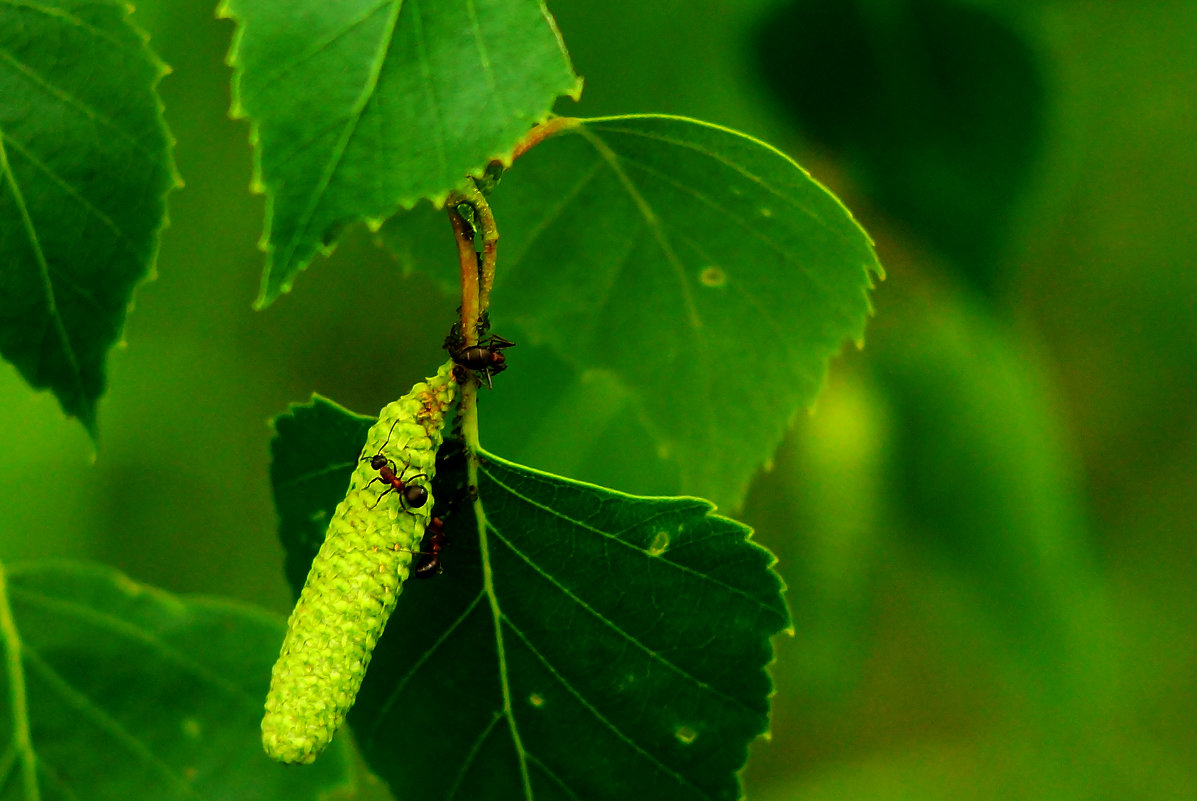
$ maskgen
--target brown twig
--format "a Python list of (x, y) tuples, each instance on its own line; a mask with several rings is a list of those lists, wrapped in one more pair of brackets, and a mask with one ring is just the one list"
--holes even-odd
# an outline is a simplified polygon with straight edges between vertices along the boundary
[(512, 155), (513, 162), (539, 143), (559, 133), (564, 130), (580, 124), (580, 119), (569, 117), (554, 117), (531, 129), (521, 142), (517, 144)]

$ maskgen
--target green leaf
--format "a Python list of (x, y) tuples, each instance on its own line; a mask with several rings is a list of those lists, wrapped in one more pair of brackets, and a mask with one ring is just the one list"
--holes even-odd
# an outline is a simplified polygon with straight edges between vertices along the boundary
[(513, 148), (532, 126), (546, 117), (559, 94), (581, 92), (555, 24), (540, 0), (405, 0), (278, 3), (271, 0), (224, 0), (219, 13), (238, 22), (238, 30), (228, 59), (234, 67), (232, 115), (250, 118), (256, 152), (255, 185), (267, 194), (266, 268), (258, 304), (264, 307), (286, 291), (321, 246), (327, 253), (343, 226), (360, 218), (374, 224), (425, 197), (438, 202), (470, 173), (480, 173), (491, 159), (509, 160)]
[(507, 370), (498, 380), (500, 391), (485, 394), (480, 405), (480, 422), (488, 450), (515, 455), (521, 463), (534, 465), (548, 472), (644, 495), (667, 495), (679, 492), (678, 467), (674, 459), (662, 458), (657, 445), (638, 413), (636, 403), (619, 378), (605, 369), (578, 369), (548, 346), (537, 346), (521, 338), (519, 347), (512, 352), (517, 369)]
[[(846, 339), (861, 342), (869, 309), (870, 273), (881, 274), (870, 240), (839, 201), (785, 155), (763, 143), (723, 128), (677, 117), (645, 116), (571, 121), (560, 135), (534, 148), (510, 170), (492, 199), (501, 237), (491, 317), (500, 333), (510, 321), (528, 341), (550, 344), (579, 368), (607, 370), (630, 395), (632, 412), (655, 438), (658, 452), (677, 467), (681, 491), (714, 499), (720, 506), (737, 507), (755, 470), (773, 453), (794, 414), (814, 401), (830, 359)], [(383, 236), (406, 266), (451, 279), (444, 257), (444, 222), (415, 217), (397, 220)]]
[(311, 771), (294, 771), (271, 761), (261, 749), (259, 725), (264, 696), (282, 633), (281, 621), (249, 607), (214, 599), (182, 598), (139, 584), (108, 568), (68, 563), (24, 563), (0, 568), (0, 640), (5, 688), (0, 692), (0, 748), (5, 754), (6, 798), (18, 794), (27, 799), (242, 798), (250, 787), (256, 799), (315, 799), (348, 782), (348, 753), (344, 748)]
[[(765, 667), (772, 657), (769, 637), (789, 625), (778, 577), (770, 568), (772, 558), (740, 523), (712, 514), (712, 505), (699, 499), (634, 497), (531, 470), (485, 454), (477, 488), (486, 523), (482, 537), (468, 503), (453, 509), (451, 487), (461, 466), (438, 468), (435, 492), (450, 542), (442, 554), (443, 576), (408, 583), (379, 646), (350, 719), (363, 753), (399, 798), (739, 798), (737, 771), (745, 762), (748, 742), (767, 729), (771, 686)], [(368, 422), (318, 398), (279, 419), (273, 448), (281, 533), (292, 566), (310, 559), (320, 542), (312, 537), (341, 497)], [(303, 577), (288, 569), (296, 590)]]
[(78, 417), (94, 438), (96, 434), (96, 404), (105, 387), (104, 357), (120, 335), (134, 287), (148, 276), (157, 255), (159, 233), (165, 222), (165, 193), (178, 182), (170, 155), (171, 146), (155, 87), (167, 68), (158, 61), (127, 17), (129, 6), (121, 2), (64, 0), (35, 3), (16, 0), (0, 5), (0, 351), (33, 387), (52, 389), (67, 415)]

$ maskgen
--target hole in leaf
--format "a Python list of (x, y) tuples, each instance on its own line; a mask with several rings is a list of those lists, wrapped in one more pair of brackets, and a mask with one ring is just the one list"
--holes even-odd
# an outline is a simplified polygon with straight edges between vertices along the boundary
[(183, 719), (181, 728), (184, 735), (192, 739), (198, 740), (202, 734), (202, 728), (200, 722), (196, 719), (192, 717)]
[(709, 266), (700, 272), (699, 280), (705, 286), (714, 288), (723, 286), (726, 283), (727, 277), (726, 273), (720, 268), (716, 266)]

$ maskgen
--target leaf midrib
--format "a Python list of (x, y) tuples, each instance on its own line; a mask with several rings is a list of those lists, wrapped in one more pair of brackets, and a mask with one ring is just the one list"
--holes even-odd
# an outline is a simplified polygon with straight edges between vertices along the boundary
[[(604, 626), (615, 633), (624, 641), (632, 645), (658, 664), (702, 690), (710, 693), (754, 715), (761, 715), (760, 711), (747, 706), (742, 700), (728, 694), (696, 676), (663, 656), (657, 651), (626, 631), (619, 625), (571, 591), (547, 571), (543, 569), (493, 526), (487, 527), (515, 554), (570, 602), (576, 605)], [(514, 626), (510, 617), (503, 616)]]
[(296, 251), (307, 234), (312, 221), (331, 184), (333, 178), (364, 115), (366, 107), (374, 95), (396, 31), (399, 16), (405, 0), (393, 0), (391, 13), (385, 28), (385, 34), (377, 47), (371, 64), (369, 77), (355, 101), (349, 118), (329, 159), (317, 185), (312, 193), (312, 198), (304, 213), (297, 221), (296, 233), (288, 244), (285, 256), (281, 261), (281, 267), (289, 267)]
[(74, 380), (77, 392), (81, 397), (85, 396), (83, 377), (77, 355), (71, 343), (64, 321), (58, 311), (56, 293), (50, 275), (49, 266), (42, 248), (36, 225), (31, 216), (23, 194), (10, 165), (5, 144), (8, 136), (0, 129), (0, 173), (11, 190), (16, 205), (20, 211), (22, 222), (38, 265), (46, 308), (47, 322), (54, 328), (62, 350), (71, 368), (70, 373)]
[[(22, 655), (23, 643), (12, 612), (8, 587), (6, 566), (0, 562), (0, 639), (4, 643), (6, 666), (9, 677), (10, 701), (13, 712), (13, 744), (17, 751), (22, 765), (22, 777), (26, 798), (30, 801), (40, 801), (40, 790), (36, 777), (37, 755), (32, 742), (30, 732), (28, 704)], [(0, 144), (0, 158), (3, 154), (2, 144)]]

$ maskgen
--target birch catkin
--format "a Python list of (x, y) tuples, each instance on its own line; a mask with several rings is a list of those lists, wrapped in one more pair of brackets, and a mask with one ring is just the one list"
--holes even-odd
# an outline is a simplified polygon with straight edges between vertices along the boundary
[[(385, 407), (369, 433), (344, 499), (339, 503), (289, 621), (280, 656), (274, 667), (262, 725), (263, 746), (270, 757), (285, 763), (310, 763), (328, 745), (354, 701), (374, 649), (393, 610), (433, 509), (431, 485), (445, 417), (456, 391), (451, 362), (425, 383), (417, 384), (410, 393)], [(370, 465), (370, 457), (380, 453), (392, 460), (398, 473), (406, 469), (406, 477), (427, 474), (415, 482), (429, 489), (428, 501), (420, 507), (408, 509), (396, 490), (379, 499), (388, 486), (376, 480), (380, 473)]]

